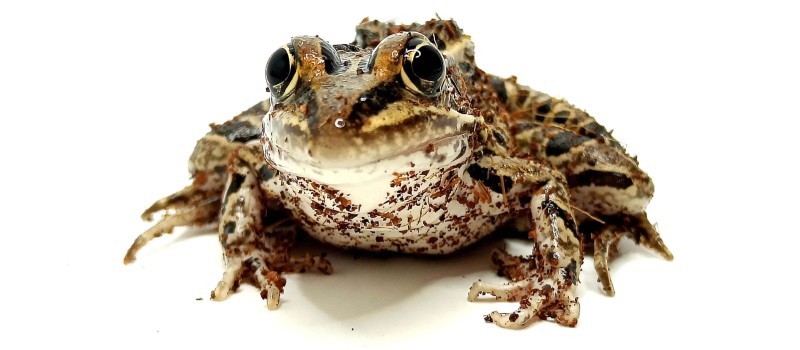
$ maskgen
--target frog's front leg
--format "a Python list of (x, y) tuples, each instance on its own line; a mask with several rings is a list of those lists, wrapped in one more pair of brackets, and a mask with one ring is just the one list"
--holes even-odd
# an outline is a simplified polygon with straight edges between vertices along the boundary
[(648, 219), (644, 209), (654, 194), (653, 181), (639, 166), (638, 161), (627, 153), (625, 149), (606, 129), (587, 113), (566, 102), (517, 83), (516, 78), (504, 79), (492, 76), (491, 81), (514, 120), (515, 139), (520, 151), (534, 155), (565, 175), (574, 207), (579, 208), (577, 218), (588, 249), (594, 251), (595, 268), (604, 291), (609, 295), (615, 295), (609, 272), (608, 262), (615, 252), (621, 237), (626, 236), (661, 255), (668, 260), (672, 260), (672, 254)]
[[(211, 295), (211, 299), (224, 300), (230, 291), (235, 291), (243, 280), (260, 288), (262, 298), (267, 300), (269, 310), (278, 308), (285, 281), (281, 273), (288, 272), (302, 272), (313, 268), (327, 274), (332, 272), (332, 268), (324, 255), (318, 256), (292, 257), (289, 253), (294, 242), (294, 231), (286, 232), (279, 229), (284, 220), (267, 216), (266, 201), (277, 200), (276, 195), (270, 192), (265, 183), (275, 174), (264, 161), (260, 153), (260, 147), (241, 147), (232, 156), (229, 170), (230, 174), (223, 199), (218, 230), (220, 241), (224, 250), (226, 268), (222, 278)], [(275, 223), (264, 228), (263, 218)]]
[(503, 301), (520, 301), (520, 307), (512, 313), (504, 313), (494, 312), (486, 317), (487, 322), (492, 322), (502, 327), (513, 328), (521, 328), (535, 318), (545, 319), (552, 318), (562, 325), (576, 326), (579, 315), (579, 305), (576, 290), (582, 262), (581, 244), (577, 237), (575, 220), (571, 210), (569, 198), (564, 177), (546, 166), (525, 160), (496, 157), (487, 157), (477, 164), (483, 168), (489, 169), (494, 175), (511, 178), (516, 185), (522, 185), (530, 191), (530, 203), (532, 227), (529, 236), (535, 243), (532, 255), (528, 257), (512, 257), (503, 253), (495, 253), (492, 260), (515, 264), (506, 270), (513, 282), (503, 285), (496, 285), (483, 282), (475, 282), (470, 289), (469, 300), (476, 300), (480, 295), (488, 293)]

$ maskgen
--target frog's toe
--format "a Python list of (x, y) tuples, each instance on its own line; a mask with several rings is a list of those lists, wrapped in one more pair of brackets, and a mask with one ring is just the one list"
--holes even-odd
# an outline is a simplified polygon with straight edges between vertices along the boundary
[(526, 292), (528, 285), (525, 281), (521, 281), (502, 284), (495, 284), (477, 281), (470, 288), (468, 295), (468, 301), (477, 301), (482, 296), (488, 294), (493, 295), (497, 301), (518, 301)]
[(606, 230), (593, 236), (594, 246), (594, 261), (595, 269), (598, 275), (598, 279), (607, 295), (614, 296), (615, 292), (610, 276), (609, 263), (609, 258), (616, 253), (617, 245), (623, 234)]
[(171, 233), (175, 227), (197, 225), (213, 222), (217, 215), (219, 208), (218, 202), (208, 202), (204, 204), (184, 211), (180, 213), (165, 214), (164, 218), (143, 233), (138, 236), (129, 248), (123, 260), (124, 264), (128, 264), (134, 261), (139, 250), (143, 247), (150, 241), (164, 234)]
[(470, 289), (469, 300), (474, 302), (480, 295), (491, 294), (499, 301), (520, 301), (520, 306), (516, 311), (509, 313), (494, 312), (485, 316), (484, 320), (505, 328), (522, 328), (529, 324), (533, 319), (542, 319), (553, 318), (560, 324), (573, 328), (577, 323), (580, 309), (574, 286), (561, 283), (556, 279), (527, 278), (520, 281), (500, 285), (481, 282), (474, 283)]
[(601, 228), (592, 233), (589, 248), (593, 248), (593, 253), (595, 269), (604, 292), (610, 296), (615, 296), (615, 290), (610, 275), (609, 261), (617, 255), (618, 244), (622, 237), (628, 236), (639, 244), (652, 250), (668, 260), (672, 260), (673, 256), (654, 227), (648, 220), (644, 213), (637, 216), (624, 216), (613, 218)]
[(635, 231), (637, 243), (654, 251), (669, 261), (673, 260), (674, 256), (664, 242), (654, 225), (650, 222), (645, 213), (642, 213), (636, 216), (638, 220), (638, 224)]
[(203, 188), (195, 184), (191, 184), (183, 189), (168, 196), (162, 198), (156, 201), (141, 214), (141, 218), (146, 221), (151, 221), (156, 214), (163, 211), (167, 216), (186, 212), (198, 207), (206, 205), (210, 202), (216, 202), (217, 206), (219, 200), (217, 197), (220, 189), (215, 189), (211, 190)]
[(211, 299), (220, 301), (226, 299), (231, 292), (235, 292), (243, 282), (251, 284), (259, 288), (262, 299), (267, 300), (267, 307), (271, 310), (278, 309), (280, 302), (280, 296), (283, 292), (286, 281), (282, 274), (293, 272), (304, 272), (312, 270), (316, 270), (326, 274), (333, 273), (332, 264), (325, 258), (325, 254), (317, 255), (308, 254), (302, 257), (292, 257), (282, 254), (276, 254), (272, 255), (257, 251), (253, 246), (243, 246), (238, 251), (250, 251), (247, 255), (228, 257), (226, 264), (226, 269), (216, 287), (211, 293)]
[(229, 262), (224, 273), (222, 278), (218, 283), (215, 289), (211, 293), (211, 299), (220, 301), (226, 299), (229, 293), (237, 289), (240, 283), (241, 275), (244, 269), (244, 268), (240, 261), (233, 263)]
[(278, 308), (280, 301), (280, 296), (286, 283), (285, 279), (279, 272), (269, 269), (260, 257), (251, 257), (245, 260), (237, 259), (233, 259), (229, 260), (225, 271), (222, 278), (214, 290), (211, 294), (211, 299), (220, 301), (226, 299), (229, 293), (237, 290), (242, 281), (247, 281), (259, 287), (261, 298), (267, 300), (267, 309), (274, 310)]

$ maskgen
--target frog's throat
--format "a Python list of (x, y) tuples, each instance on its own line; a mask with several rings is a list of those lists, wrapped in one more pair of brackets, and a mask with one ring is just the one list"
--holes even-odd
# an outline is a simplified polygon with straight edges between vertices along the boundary
[(476, 117), (469, 115), (443, 109), (437, 111), (434, 120), (427, 120), (424, 127), (417, 127), (400, 130), (390, 126), (381, 130), (369, 130), (371, 135), (362, 142), (342, 143), (346, 140), (334, 140), (335, 144), (322, 144), (314, 139), (314, 135), (283, 134), (275, 131), (286, 131), (280, 123), (281, 116), (266, 117), (264, 121), (265, 132), (264, 149), (266, 160), (279, 171), (285, 172), (323, 184), (331, 185), (361, 183), (383, 176), (414, 171), (419, 172), (438, 169), (466, 162), (473, 152), (471, 141), (476, 123)]

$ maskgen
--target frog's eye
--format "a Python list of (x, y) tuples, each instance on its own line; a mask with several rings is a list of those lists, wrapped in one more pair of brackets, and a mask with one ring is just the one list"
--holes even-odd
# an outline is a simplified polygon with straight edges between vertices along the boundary
[(424, 38), (413, 37), (406, 45), (403, 65), (401, 75), (403, 83), (410, 89), (427, 96), (435, 96), (441, 93), (446, 71), (445, 62), (442, 55), (439, 50)]
[(272, 94), (276, 99), (280, 99), (288, 95), (294, 89), (297, 82), (297, 70), (293, 47), (285, 45), (273, 53), (268, 60), (265, 71), (265, 75)]

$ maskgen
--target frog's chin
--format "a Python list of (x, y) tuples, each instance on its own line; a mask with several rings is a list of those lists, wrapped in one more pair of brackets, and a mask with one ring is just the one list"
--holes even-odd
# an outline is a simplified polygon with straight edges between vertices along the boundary
[(378, 159), (367, 160), (362, 164), (351, 166), (323, 166), (307, 159), (297, 159), (292, 153), (273, 145), (267, 145), (266, 160), (279, 171), (302, 177), (320, 184), (333, 185), (363, 184), (381, 177), (389, 177), (414, 171), (418, 173), (465, 163), (472, 153), (470, 142), (470, 133), (462, 132), (457, 134), (447, 135), (400, 150)]

